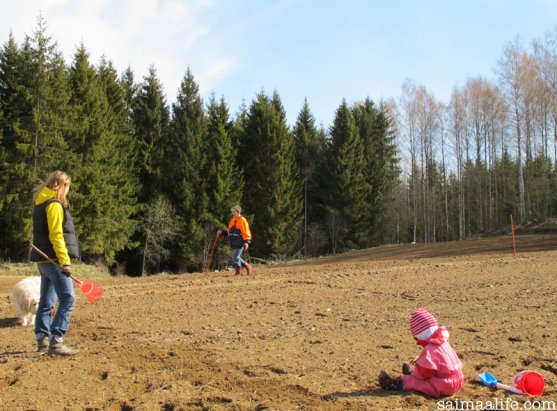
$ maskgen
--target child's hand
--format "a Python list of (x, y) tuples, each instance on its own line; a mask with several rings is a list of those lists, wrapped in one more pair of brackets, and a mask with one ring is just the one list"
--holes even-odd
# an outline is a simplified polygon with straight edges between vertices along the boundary
[(418, 357), (414, 357), (416, 358), (412, 358), (408, 361), (410, 361), (410, 364), (415, 366), (416, 364), (416, 360), (417, 362)]

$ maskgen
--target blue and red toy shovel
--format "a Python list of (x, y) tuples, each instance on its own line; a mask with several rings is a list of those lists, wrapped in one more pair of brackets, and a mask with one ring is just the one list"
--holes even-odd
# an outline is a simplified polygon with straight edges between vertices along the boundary
[(485, 386), (491, 387), (495, 387), (517, 394), (532, 396), (538, 396), (542, 394), (544, 389), (544, 381), (541, 375), (534, 371), (526, 370), (517, 374), (514, 379), (514, 386), (510, 386), (505, 384), (499, 383), (495, 377), (491, 373), (487, 372), (478, 375), (478, 377)]

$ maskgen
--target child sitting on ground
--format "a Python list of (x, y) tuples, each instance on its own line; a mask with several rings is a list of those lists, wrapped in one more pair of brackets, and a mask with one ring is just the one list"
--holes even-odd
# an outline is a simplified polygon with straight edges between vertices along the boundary
[(424, 308), (420, 308), (412, 313), (410, 320), (410, 330), (418, 345), (423, 347), (421, 354), (415, 361), (415, 367), (413, 371), (410, 365), (406, 363), (402, 366), (403, 375), (396, 378), (390, 376), (383, 369), (379, 375), (379, 383), (382, 388), (388, 390), (418, 391), (433, 397), (447, 396), (456, 393), (462, 386), (464, 378), (462, 370), (462, 364), (454, 350), (448, 342), (449, 334), (445, 327), (440, 327), (435, 317)]

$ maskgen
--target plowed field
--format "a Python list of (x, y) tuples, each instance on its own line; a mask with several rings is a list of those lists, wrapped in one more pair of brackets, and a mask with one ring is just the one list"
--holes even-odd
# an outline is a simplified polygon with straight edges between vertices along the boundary
[[(510, 384), (514, 375), (524, 369), (534, 369), (544, 376), (547, 388), (540, 400), (557, 401), (557, 235), (524, 235), (517, 238), (517, 256), (513, 256), (511, 238), (505, 237), (429, 245), (406, 245), (376, 248), (325, 258), (274, 266), (255, 265), (252, 275), (235, 280), (231, 272), (185, 275), (160, 275), (140, 278), (102, 277), (90, 279), (103, 285), (105, 293), (97, 305), (90, 305), (76, 288), (77, 303), (66, 342), (81, 351), (74, 357), (58, 358), (36, 354), (33, 329), (18, 325), (11, 290), (20, 277), (0, 274), (0, 410), (334, 410), (441, 410), (438, 400), (415, 393), (384, 392), (378, 387), (377, 376), (381, 368), (397, 374), (402, 363), (420, 353), (408, 330), (408, 317), (416, 307), (427, 307), (451, 333), (450, 341), (462, 360), (466, 377), (464, 388), (454, 396), (442, 399), (444, 410), (460, 401), (491, 401), (508, 398), (508, 394), (481, 386), (475, 375), (488, 370), (502, 382)], [(514, 394), (512, 398), (522, 404), (526, 398)]]

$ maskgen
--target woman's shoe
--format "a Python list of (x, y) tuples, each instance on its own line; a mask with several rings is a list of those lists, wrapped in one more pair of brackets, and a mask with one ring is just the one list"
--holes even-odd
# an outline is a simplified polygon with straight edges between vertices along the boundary
[(78, 351), (69, 347), (65, 345), (61, 342), (57, 342), (53, 340), (53, 341), (50, 342), (48, 349), (48, 355), (52, 355), (69, 356), (74, 355), (78, 353)]

